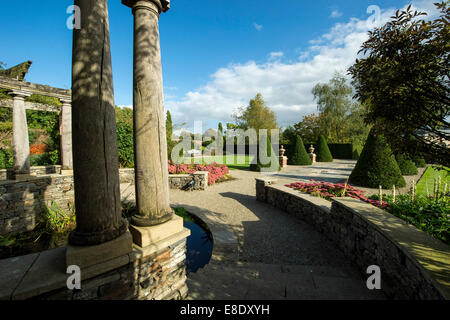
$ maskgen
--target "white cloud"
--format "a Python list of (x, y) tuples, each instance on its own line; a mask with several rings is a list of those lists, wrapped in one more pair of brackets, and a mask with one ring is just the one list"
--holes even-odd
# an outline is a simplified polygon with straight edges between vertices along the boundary
[(335, 11), (334, 9), (330, 15), (331, 18), (338, 18), (342, 16), (343, 14), (340, 10), (336, 9)]
[(280, 51), (281, 52), (271, 52), (269, 55), (269, 60), (274, 60), (282, 58), (284, 55), (284, 53)]
[[(379, 24), (387, 22), (396, 10), (392, 9), (381, 10), (378, 21), (370, 17), (365, 20), (354, 18), (349, 19), (346, 23), (337, 23), (329, 32), (310, 42), (311, 46), (305, 50), (301, 51), (297, 60), (293, 62), (281, 62), (278, 58), (282, 56), (282, 52), (271, 52), (266, 62), (260, 63), (249, 61), (245, 63), (231, 64), (216, 71), (209, 82), (197, 90), (188, 92), (182, 99), (175, 99), (166, 101), (166, 107), (170, 109), (174, 119), (187, 122), (188, 126), (192, 126), (195, 120), (232, 122), (231, 114), (239, 107), (247, 105), (249, 100), (260, 92), (268, 105), (275, 111), (280, 125), (285, 126), (300, 121), (304, 115), (316, 112), (316, 103), (311, 92), (312, 88), (318, 83), (328, 82), (336, 70), (344, 72), (354, 63), (361, 45), (368, 38), (368, 30)], [(432, 0), (415, 2), (416, 8), (426, 10), (432, 8)]]
[(260, 25), (255, 22), (256, 23), (253, 23), (254, 26), (256, 30), (261, 31), (263, 29), (263, 25)]

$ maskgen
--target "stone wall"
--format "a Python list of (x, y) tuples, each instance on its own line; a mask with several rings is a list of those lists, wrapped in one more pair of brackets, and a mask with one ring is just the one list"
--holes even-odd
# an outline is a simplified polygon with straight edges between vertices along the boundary
[[(208, 186), (208, 172), (199, 171), (192, 174), (169, 174), (169, 185), (170, 189), (182, 189), (188, 185), (191, 181), (195, 180), (194, 190), (206, 190)], [(134, 184), (134, 169), (120, 169), (120, 184), (127, 183)]]
[(57, 204), (62, 210), (69, 210), (74, 201), (73, 176), (49, 175), (42, 177), (35, 177), (20, 181), (0, 181), (0, 235), (3, 236), (33, 230), (41, 215), (44, 211), (44, 205), (49, 205), (53, 202)]
[(395, 299), (450, 299), (450, 247), (445, 244), (390, 214), (369, 204), (350, 198), (339, 198), (332, 202), (305, 194), (284, 186), (276, 185), (276, 181), (269, 179), (256, 179), (256, 185), (257, 199), (270, 204), (287, 212), (308, 223), (335, 243), (348, 259), (358, 266), (362, 274), (367, 277), (366, 268), (371, 265), (378, 265), (381, 269), (382, 289), (388, 297)]
[(69, 290), (67, 286), (67, 280), (69, 276), (66, 272), (66, 248), (60, 248), (11, 259), (0, 260), (0, 270), (17, 270), (14, 274), (7, 278), (0, 277), (0, 300), (24, 300), (28, 299), (39, 300), (176, 300), (186, 298), (188, 291), (186, 284), (186, 239), (190, 234), (189, 230), (186, 229), (144, 249), (134, 245), (132, 253), (89, 267), (81, 269), (81, 289)]
[[(49, 166), (36, 166), (30, 167), (30, 173), (37, 176), (40, 176), (52, 174), (61, 174), (61, 165), (51, 165)], [(0, 172), (0, 181), (5, 180), (13, 180), (13, 174), (14, 172), (12, 168), (8, 168), (10, 169), (1, 169)]]

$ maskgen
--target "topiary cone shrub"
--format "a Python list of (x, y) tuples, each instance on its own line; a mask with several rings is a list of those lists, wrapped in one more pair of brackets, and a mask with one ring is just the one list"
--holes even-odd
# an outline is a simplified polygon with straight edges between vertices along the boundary
[(311, 159), (308, 154), (306, 150), (303, 142), (301, 137), (299, 135), (295, 135), (293, 148), (290, 159), (289, 157), (288, 160), (288, 164), (293, 165), (311, 165), (312, 163)]
[(356, 165), (349, 178), (349, 182), (359, 186), (371, 188), (377, 188), (381, 185), (385, 189), (392, 189), (393, 185), (397, 187), (404, 187), (406, 183), (401, 173), (400, 169), (390, 148), (382, 135), (376, 137), (372, 129), (369, 135)]
[[(266, 147), (268, 157), (269, 156), (270, 160), (268, 164), (264, 164), (260, 162), (260, 151), (259, 151), (261, 146), (259, 142), (257, 148), (257, 162), (256, 164), (254, 163), (250, 165), (250, 170), (252, 171), (263, 172), (267, 172), (280, 171), (281, 169), (279, 162), (278, 155), (276, 155), (273, 149), (269, 136), (267, 136), (266, 141)], [(268, 160), (264, 161), (262, 162), (268, 162), (266, 161)]]
[(316, 161), (319, 162), (332, 162), (333, 158), (330, 151), (328, 147), (327, 141), (323, 135), (320, 135), (317, 144), (316, 156), (317, 155)]
[(402, 174), (402, 175), (406, 176), (410, 175), (414, 175), (418, 174), (418, 171), (412, 160), (408, 159), (404, 154), (399, 154), (396, 156), (396, 160)]

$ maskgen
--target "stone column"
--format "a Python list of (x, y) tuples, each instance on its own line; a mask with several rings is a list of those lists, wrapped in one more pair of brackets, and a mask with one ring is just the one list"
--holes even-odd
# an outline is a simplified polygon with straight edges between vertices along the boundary
[(72, 116), (71, 99), (67, 98), (59, 98), (62, 104), (60, 117), (61, 137), (60, 141), (62, 169), (62, 171), (69, 171), (73, 170), (73, 165), (72, 142)]
[(13, 141), (14, 169), (14, 174), (17, 180), (30, 175), (30, 152), (29, 139), (24, 99), (32, 94), (19, 90), (14, 90), (9, 93), (13, 96)]
[(131, 8), (134, 16), (134, 124), (135, 150), (135, 179), (137, 212), (132, 218), (132, 224), (141, 227), (148, 227), (164, 223), (173, 217), (173, 211), (170, 206), (169, 195), (167, 146), (163, 100), (163, 88), (159, 32), (159, 13), (169, 11), (170, 1), (164, 0), (122, 0), (123, 4)]
[[(126, 254), (132, 250), (131, 235), (127, 232), (127, 222), (122, 218), (121, 211), (118, 158), (111, 59), (107, 0), (75, 0), (75, 5), (79, 6), (81, 15), (81, 29), (74, 29), (73, 36), (72, 87), (72, 105), (73, 159), (76, 217), (77, 228), (70, 234), (66, 256), (67, 264), (74, 264), (86, 266)], [(75, 246), (91, 246), (84, 251)]]

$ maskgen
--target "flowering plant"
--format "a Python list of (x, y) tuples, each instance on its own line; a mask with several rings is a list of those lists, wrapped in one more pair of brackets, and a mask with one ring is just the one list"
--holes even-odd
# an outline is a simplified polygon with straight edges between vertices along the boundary
[(208, 184), (210, 185), (214, 184), (219, 181), (225, 176), (229, 174), (229, 168), (225, 165), (215, 163), (207, 164), (174, 164), (169, 160), (168, 164), (169, 174), (192, 174), (198, 171), (205, 171), (209, 172), (208, 179)]
[(339, 183), (335, 184), (321, 181), (316, 181), (311, 178), (310, 183), (306, 182), (297, 182), (286, 185), (287, 187), (319, 197), (329, 200), (336, 197), (349, 197), (369, 203), (375, 206), (380, 207), (384, 209), (388, 207), (387, 202), (367, 198), (362, 190), (353, 187), (347, 184)]

